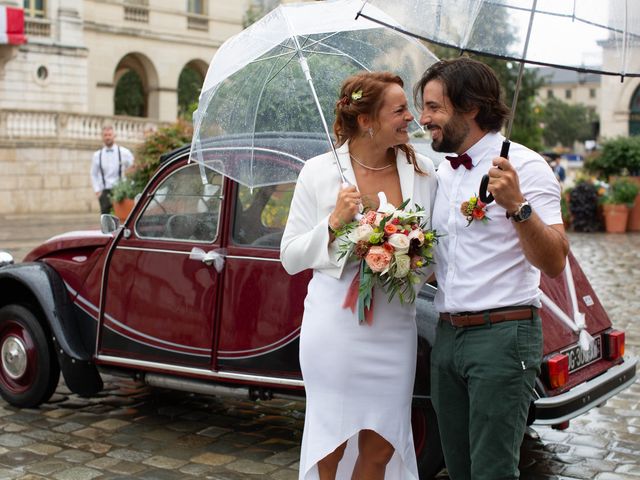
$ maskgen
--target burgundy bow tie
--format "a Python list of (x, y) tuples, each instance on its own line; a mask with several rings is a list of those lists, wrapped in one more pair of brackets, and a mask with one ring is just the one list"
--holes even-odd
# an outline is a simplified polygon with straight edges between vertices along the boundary
[(465, 153), (459, 156), (445, 156), (446, 159), (449, 160), (451, 165), (453, 169), (458, 169), (459, 165), (464, 165), (467, 170), (470, 170), (473, 166), (471, 157)]

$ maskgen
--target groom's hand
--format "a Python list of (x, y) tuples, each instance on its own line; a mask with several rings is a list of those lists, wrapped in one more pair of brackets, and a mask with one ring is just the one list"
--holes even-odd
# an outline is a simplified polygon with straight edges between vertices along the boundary
[(336, 202), (336, 206), (329, 218), (329, 226), (335, 230), (339, 229), (354, 219), (355, 215), (359, 212), (359, 208), (361, 201), (361, 194), (357, 190), (355, 186), (350, 185), (340, 189)]
[(520, 190), (519, 183), (519, 178), (516, 171), (508, 160), (503, 157), (496, 157), (493, 161), (494, 168), (490, 168), (488, 173), (490, 178), (488, 187), (488, 191), (494, 196), (496, 203), (503, 207), (510, 215), (517, 211), (520, 204), (525, 200)]

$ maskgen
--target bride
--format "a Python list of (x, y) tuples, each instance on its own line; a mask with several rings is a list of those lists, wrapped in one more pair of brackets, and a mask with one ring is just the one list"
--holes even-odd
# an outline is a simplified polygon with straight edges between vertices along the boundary
[(314, 269), (308, 288), (300, 336), (300, 362), (306, 389), (307, 403), (299, 472), (299, 479), (394, 479), (419, 479), (411, 429), (411, 404), (416, 361), (417, 339), (414, 304), (403, 304), (396, 298), (388, 302), (385, 292), (377, 292), (372, 324), (359, 324), (356, 313), (342, 305), (346, 294), (358, 270), (358, 263), (339, 258), (335, 231), (353, 219), (363, 206), (374, 209), (378, 208), (378, 192), (383, 192), (390, 203), (397, 206), (407, 199), (431, 212), (437, 181), (432, 161), (417, 155), (409, 144), (408, 125), (413, 121), (400, 77), (387, 72), (364, 72), (344, 80), (336, 106), (335, 131), (339, 163), (350, 185), (342, 186), (332, 152), (307, 160), (299, 176), (281, 246), (281, 260), (288, 273), (295, 274), (306, 269)]

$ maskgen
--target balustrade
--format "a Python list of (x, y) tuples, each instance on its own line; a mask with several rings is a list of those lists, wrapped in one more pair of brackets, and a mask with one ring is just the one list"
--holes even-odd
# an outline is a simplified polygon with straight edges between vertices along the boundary
[(146, 119), (141, 119), (126, 117), (109, 117), (96, 115), (58, 112), (49, 112), (14, 110), (1, 110), (0, 115), (0, 140), (56, 139), (60, 141), (71, 141), (75, 140), (84, 141), (99, 141), (103, 125), (113, 125), (118, 141), (128, 143), (138, 143), (143, 141), (146, 133), (157, 128), (161, 123)]

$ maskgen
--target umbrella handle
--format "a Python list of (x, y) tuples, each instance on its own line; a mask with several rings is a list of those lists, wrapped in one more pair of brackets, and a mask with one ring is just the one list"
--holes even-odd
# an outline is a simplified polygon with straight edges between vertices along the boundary
[[(480, 185), (479, 192), (479, 199), (486, 204), (488, 204), (494, 201), (494, 197), (491, 193), (487, 193), (487, 190), (489, 182), (489, 177), (486, 173), (482, 178)], [(510, 140), (504, 140), (499, 157), (508, 158), (510, 146)]]

